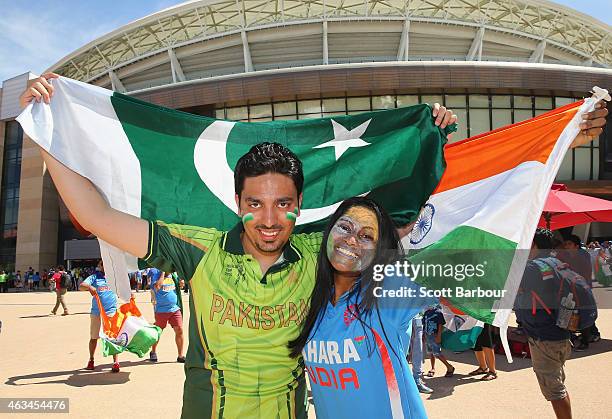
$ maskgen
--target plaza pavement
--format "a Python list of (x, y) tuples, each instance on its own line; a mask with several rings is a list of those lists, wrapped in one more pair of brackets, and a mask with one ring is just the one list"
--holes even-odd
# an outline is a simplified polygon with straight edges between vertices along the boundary
[[(0, 294), (0, 318), (2, 325), (0, 336), (0, 397), (66, 397), (70, 399), (70, 413), (62, 415), (77, 418), (177, 418), (180, 412), (184, 374), (183, 365), (177, 363), (173, 332), (167, 329), (158, 348), (159, 362), (154, 365), (131, 354), (121, 356), (121, 373), (110, 374), (110, 358), (104, 360), (97, 348), (96, 359), (97, 369), (93, 372), (83, 370), (88, 358), (87, 347), (91, 298), (88, 292), (68, 292), (66, 299), (70, 312), (70, 316), (50, 315), (55, 299), (55, 293), (42, 292)], [(432, 418), (554, 418), (550, 404), (542, 398), (529, 359), (517, 359), (509, 365), (503, 356), (497, 355), (499, 379), (483, 383), (467, 375), (475, 366), (473, 354), (469, 351), (461, 354), (446, 353), (456, 368), (455, 377), (443, 378), (443, 366), (438, 363), (438, 376), (426, 381), (435, 391), (432, 395), (422, 395), (428, 415)], [(574, 353), (566, 365), (567, 382), (575, 418), (612, 418), (612, 308), (612, 288), (595, 288), (595, 294), (601, 308), (597, 323), (603, 338), (586, 352)], [(148, 291), (136, 294), (136, 301), (146, 318), (154, 319)], [(40, 417), (39, 414), (0, 414), (0, 417)], [(188, 313), (184, 314), (184, 325), (188, 324)], [(310, 417), (315, 418), (312, 407)]]

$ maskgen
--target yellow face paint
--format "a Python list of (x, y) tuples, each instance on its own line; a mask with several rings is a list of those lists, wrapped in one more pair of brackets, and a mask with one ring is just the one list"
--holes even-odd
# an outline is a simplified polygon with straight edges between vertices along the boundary
[(361, 228), (363, 228), (371, 231), (373, 235), (374, 241), (377, 241), (379, 233), (378, 222), (376, 215), (370, 208), (356, 206), (348, 209), (345, 215), (352, 218), (360, 224)]
[(373, 262), (375, 255), (379, 232), (376, 214), (371, 209), (364, 207), (352, 207), (338, 219), (330, 231), (326, 247), (328, 259), (336, 271), (347, 272), (361, 272)]

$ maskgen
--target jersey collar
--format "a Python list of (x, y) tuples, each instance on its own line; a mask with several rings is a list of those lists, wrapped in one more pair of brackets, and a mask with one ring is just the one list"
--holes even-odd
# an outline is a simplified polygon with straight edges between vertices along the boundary
[[(222, 249), (227, 252), (237, 255), (245, 255), (241, 240), (241, 235), (244, 230), (244, 225), (240, 222), (225, 234), (222, 240)], [(292, 263), (299, 261), (301, 258), (301, 254), (289, 240), (283, 248), (282, 260)]]

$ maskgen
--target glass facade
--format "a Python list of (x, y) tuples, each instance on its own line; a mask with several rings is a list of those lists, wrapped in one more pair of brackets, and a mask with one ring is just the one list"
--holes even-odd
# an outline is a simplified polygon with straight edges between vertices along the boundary
[(19, 192), (21, 168), (23, 133), (20, 125), (15, 121), (8, 121), (6, 125), (4, 143), (4, 151), (2, 171), (0, 202), (0, 226), (1, 230), (0, 243), (0, 266), (4, 269), (14, 269), (16, 248), (18, 211), (19, 207)]
[[(220, 107), (215, 110), (216, 118), (240, 121), (263, 121), (316, 118), (339, 115), (348, 115), (373, 110), (386, 109), (423, 103), (441, 103), (453, 110), (458, 115), (458, 130), (449, 142), (454, 142), (534, 117), (553, 109), (581, 99), (582, 98), (518, 95), (476, 94), (421, 94), (408, 95), (395, 94), (359, 97), (343, 97), (276, 102), (233, 107)], [(590, 145), (574, 149), (567, 153), (557, 176), (557, 181), (578, 180), (597, 180), (599, 176), (599, 163), (600, 157), (599, 140), (594, 140)]]

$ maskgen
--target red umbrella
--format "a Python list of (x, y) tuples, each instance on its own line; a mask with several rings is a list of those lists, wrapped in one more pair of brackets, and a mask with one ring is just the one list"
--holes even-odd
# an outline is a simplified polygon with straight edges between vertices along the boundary
[(562, 184), (554, 184), (550, 191), (539, 223), (539, 227), (546, 227), (552, 230), (593, 222), (612, 222), (612, 201), (596, 198), (590, 196), (578, 194), (567, 191), (567, 187)]

